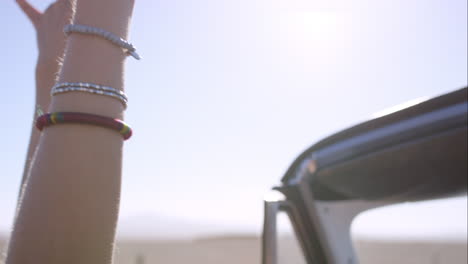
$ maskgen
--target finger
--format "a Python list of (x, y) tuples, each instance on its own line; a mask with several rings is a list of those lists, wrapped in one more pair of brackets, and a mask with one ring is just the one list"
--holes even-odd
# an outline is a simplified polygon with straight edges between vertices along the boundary
[(39, 21), (41, 16), (41, 12), (40, 12), (25, 0), (16, 0), (16, 1), (23, 11), (28, 17), (35, 26), (37, 25)]

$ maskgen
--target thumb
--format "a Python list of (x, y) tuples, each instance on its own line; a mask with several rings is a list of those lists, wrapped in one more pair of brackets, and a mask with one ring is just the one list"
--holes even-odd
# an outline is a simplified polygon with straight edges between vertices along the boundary
[(38, 23), (41, 17), (42, 13), (40, 12), (28, 2), (25, 0), (15, 0), (23, 11), (28, 17), (35, 27)]

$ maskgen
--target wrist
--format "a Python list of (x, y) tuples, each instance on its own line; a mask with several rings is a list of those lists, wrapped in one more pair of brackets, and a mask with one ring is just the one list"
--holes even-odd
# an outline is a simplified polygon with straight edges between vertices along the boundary
[(81, 0), (77, 2), (77, 7), (73, 23), (87, 25), (104, 29), (125, 39), (127, 38), (129, 25), (133, 9), (133, 1), (125, 0), (103, 0), (99, 1), (91, 0)]
[(36, 72), (36, 78), (41, 77), (45, 77), (49, 78), (51, 74), (55, 79), (55, 76), (59, 70), (60, 66), (59, 59), (58, 57), (51, 58), (53, 57), (46, 57), (42, 55), (39, 55), (36, 66), (35, 70)]
[(35, 98), (35, 103), (40, 106), (43, 110), (47, 110), (50, 104), (50, 88), (54, 85), (59, 67), (58, 61), (52, 62), (39, 59), (36, 66), (35, 72), (36, 76), (35, 81), (36, 81)]
[(125, 109), (121, 103), (113, 98), (102, 96), (84, 93), (65, 93), (53, 97), (50, 103), (48, 110), (50, 112), (77, 112), (93, 114), (110, 117), (112, 118), (123, 119), (123, 113)]

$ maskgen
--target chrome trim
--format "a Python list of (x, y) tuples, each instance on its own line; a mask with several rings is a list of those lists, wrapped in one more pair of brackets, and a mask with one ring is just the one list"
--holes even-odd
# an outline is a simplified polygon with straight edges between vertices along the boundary
[[(262, 264), (277, 264), (278, 259), (277, 252), (277, 216), (281, 209), (283, 204), (286, 203), (283, 196), (283, 199), (264, 199), (264, 221), (262, 239)], [(278, 192), (276, 191), (272, 191), (273, 193)]]
[(304, 177), (307, 173), (303, 173), (302, 180), (297, 185), (299, 193), (303, 203), (305, 204), (307, 213), (311, 222), (314, 233), (321, 245), (320, 245), (327, 262), (322, 264), (330, 263), (328, 264), (337, 263), (333, 261), (333, 253), (330, 247), (329, 243), (326, 243), (326, 234), (321, 227), (321, 222), (318, 216), (318, 210), (315, 204), (315, 200), (311, 191), (306, 177)]
[(327, 166), (356, 155), (392, 144), (396, 142), (400, 142), (412, 137), (439, 129), (443, 129), (451, 126), (462, 125), (466, 125), (467, 119), (467, 115), (468, 103), (465, 102), (438, 110), (382, 127), (355, 137), (339, 142), (316, 151), (313, 154), (314, 159), (316, 159), (320, 167)]
[[(303, 239), (302, 243), (307, 246), (307, 251), (313, 247), (318, 250), (317, 245), (310, 245), (310, 236), (313, 235), (319, 241), (322, 252), (326, 259), (323, 264), (354, 264), (359, 263), (353, 248), (350, 231), (351, 224), (354, 217), (363, 211), (393, 203), (390, 201), (371, 202), (358, 200), (348, 201), (340, 201), (328, 202), (315, 200), (308, 182), (305, 177), (308, 174), (304, 174), (298, 177), (303, 179), (296, 187), (299, 193), (299, 196), (306, 207), (306, 212), (312, 226), (313, 233), (308, 232), (306, 236), (297, 236)], [(304, 233), (305, 229), (299, 225), (300, 230), (296, 233)], [(310, 252), (304, 252), (306, 255)], [(311, 261), (310, 264), (316, 264)]]
[[(312, 160), (316, 162), (319, 169), (333, 164), (359, 154), (386, 146), (396, 142), (400, 142), (420, 133), (426, 133), (424, 132), (456, 125), (466, 125), (467, 121), (468, 103), (464, 102), (453, 106), (447, 107), (405, 120), (400, 121), (354, 137), (340, 141), (336, 143), (312, 152), (298, 165), (294, 174), (286, 183), (288, 185), (297, 185), (304, 176), (305, 169)], [(359, 148), (365, 144), (366, 148)], [(409, 133), (402, 133), (405, 131), (409, 131)]]
[[(366, 210), (395, 203), (395, 200), (377, 201), (350, 200), (344, 201), (323, 201), (315, 200), (310, 185), (310, 178), (313, 177), (314, 171), (310, 171), (310, 163), (315, 161), (313, 168), (319, 170), (324, 167), (347, 159), (354, 156), (370, 152), (419, 137), (423, 137), (427, 135), (467, 125), (468, 102), (464, 102), (390, 124), (385, 126), (335, 143), (318, 150), (302, 154), (302, 160), (298, 160), (288, 173), (291, 177), (284, 183), (283, 189), (292, 188), (298, 192), (294, 197), (294, 203), (298, 203), (295, 209), (296, 204), (283, 202), (281, 204), (289, 206), (291, 213), (290, 218), (302, 245), (309, 264), (317, 264), (314, 257), (310, 255), (319, 250), (326, 259), (319, 264), (351, 264), (358, 263), (351, 240), (350, 229), (351, 223), (355, 216)], [(281, 209), (278, 205), (276, 213)], [(273, 264), (268, 261), (263, 264)]]
[(292, 186), (300, 184), (300, 183), (307, 174), (309, 165), (312, 162), (316, 162), (313, 156), (313, 152), (312, 155), (309, 157), (304, 159), (298, 166), (294, 174), (297, 175), (288, 180), (287, 185), (291, 185)]
[(331, 255), (329, 263), (346, 264), (355, 264), (360, 263), (354, 249), (351, 234), (351, 225), (354, 218), (361, 212), (388, 204), (383, 202), (371, 202), (359, 200), (349, 200), (347, 201), (331, 201), (316, 201), (315, 206), (317, 209), (317, 218), (319, 219), (320, 229), (323, 231), (325, 239), (322, 241), (327, 244), (327, 247), (330, 251)]
[(304, 221), (297, 207), (292, 203), (288, 201), (283, 199), (284, 200), (269, 200), (265, 199), (264, 204), (265, 214), (262, 238), (262, 264), (278, 264), (278, 254), (277, 219), (278, 213), (285, 212), (288, 216), (296, 237), (300, 245), (302, 254), (307, 263), (322, 263), (324, 262), (320, 259), (316, 262), (318, 258), (312, 254), (311, 250), (314, 246), (308, 236), (308, 232), (305, 232), (306, 228)]

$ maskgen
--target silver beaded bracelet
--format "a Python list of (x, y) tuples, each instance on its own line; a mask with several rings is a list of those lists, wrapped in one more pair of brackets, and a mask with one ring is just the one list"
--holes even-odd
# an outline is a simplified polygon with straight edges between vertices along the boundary
[(121, 91), (117, 89), (107, 86), (100, 85), (91, 83), (84, 83), (80, 82), (74, 83), (65, 82), (63, 83), (58, 83), (52, 88), (51, 92), (51, 96), (62, 93), (75, 92), (87, 92), (92, 94), (103, 95), (111, 97), (117, 99), (122, 103), (125, 108), (127, 107), (128, 99), (125, 94)]
[(57, 88), (68, 87), (72, 86), (88, 88), (105, 91), (112, 92), (121, 95), (126, 98), (124, 92), (118, 89), (111, 87), (93, 83), (81, 82), (60, 82), (62, 83), (58, 83), (53, 86), (52, 91)]
[(67, 35), (74, 33), (88, 34), (97, 36), (101, 37), (122, 48), (125, 49), (127, 54), (133, 57), (138, 60), (142, 59), (136, 52), (136, 48), (132, 44), (121, 38), (117, 36), (112, 33), (100, 28), (85, 25), (73, 24), (69, 24), (64, 27), (64, 33)]

